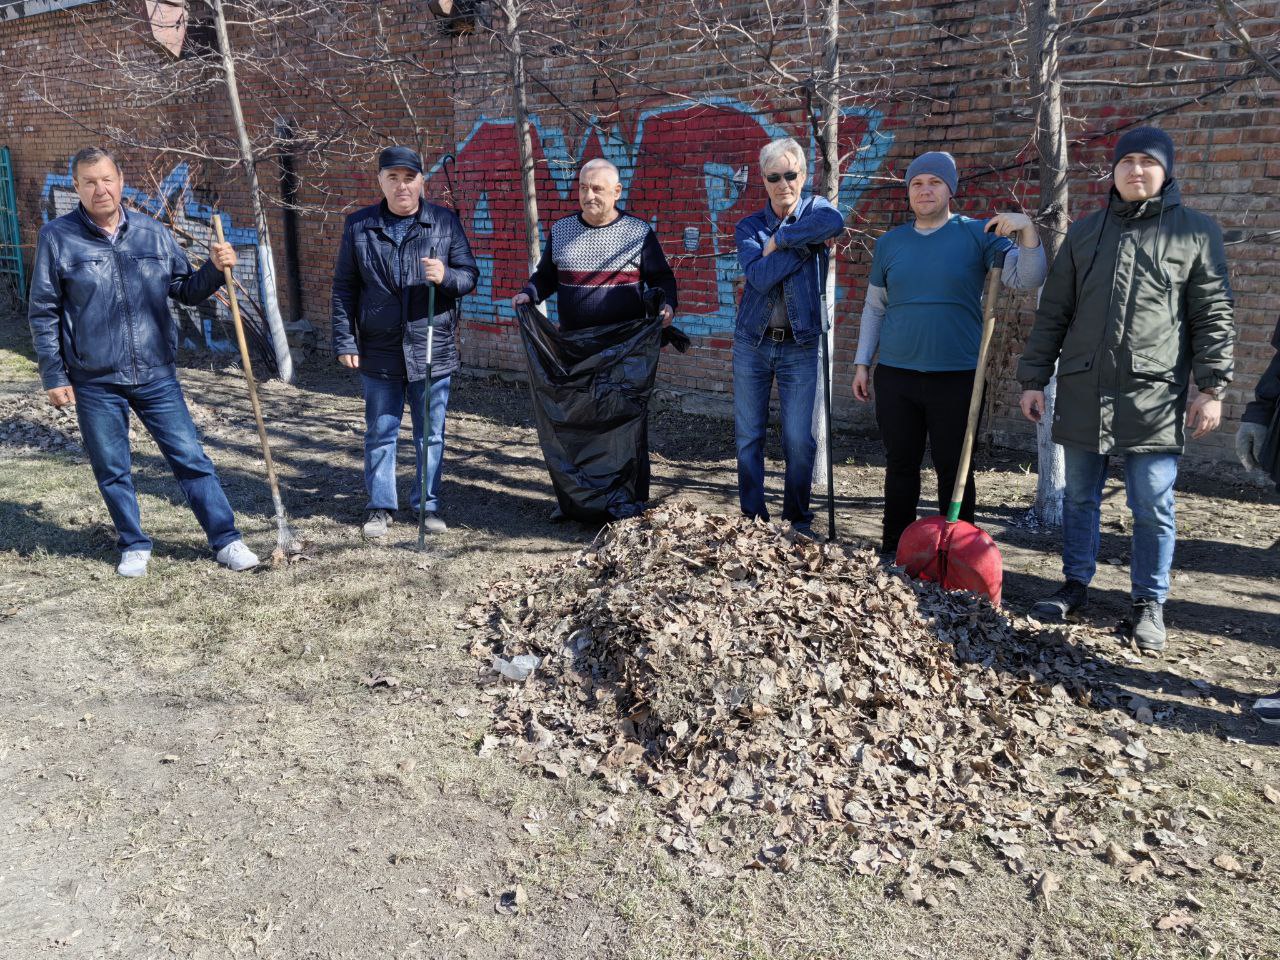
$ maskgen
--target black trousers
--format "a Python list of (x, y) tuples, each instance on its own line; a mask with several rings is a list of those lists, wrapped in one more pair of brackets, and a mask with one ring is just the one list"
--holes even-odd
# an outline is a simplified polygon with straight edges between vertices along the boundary
[[(945, 515), (950, 503), (961, 453), (975, 371), (923, 372), (881, 365), (875, 368), (874, 379), (876, 416), (887, 458), (882, 546), (885, 551), (895, 551), (902, 532), (916, 520), (920, 493), (920, 474), (927, 442), (938, 479), (938, 511)], [(973, 523), (976, 495), (972, 468), (965, 486), (960, 518)]]

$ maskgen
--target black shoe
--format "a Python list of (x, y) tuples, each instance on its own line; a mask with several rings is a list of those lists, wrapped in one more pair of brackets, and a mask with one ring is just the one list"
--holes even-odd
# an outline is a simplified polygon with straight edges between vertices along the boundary
[(1260, 697), (1252, 706), (1253, 713), (1262, 722), (1273, 725), (1280, 725), (1280, 690), (1268, 696)]
[(569, 519), (557, 504), (548, 515), (548, 520), (553, 523), (564, 523)]
[(1042, 621), (1053, 622), (1065, 622), (1068, 616), (1075, 613), (1087, 602), (1087, 586), (1077, 580), (1067, 580), (1064, 585), (1051, 595), (1035, 603), (1031, 609), (1031, 615)]
[(376, 539), (386, 536), (389, 526), (393, 521), (392, 514), (386, 510), (370, 510), (361, 531), (365, 538)]
[(1141, 598), (1133, 601), (1130, 621), (1133, 637), (1139, 649), (1145, 652), (1157, 653), (1164, 650), (1166, 642), (1166, 631), (1163, 619), (1163, 605), (1155, 599)]

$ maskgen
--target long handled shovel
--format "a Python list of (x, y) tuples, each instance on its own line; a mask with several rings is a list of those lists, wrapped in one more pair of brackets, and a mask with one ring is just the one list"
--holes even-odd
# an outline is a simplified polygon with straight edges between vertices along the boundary
[(947, 515), (916, 520), (901, 535), (895, 560), (911, 576), (939, 583), (948, 590), (969, 590), (987, 597), (998, 607), (1002, 593), (1002, 559), (995, 543), (989, 535), (975, 526), (959, 519), (982, 404), (989, 350), (995, 323), (996, 304), (1000, 286), (1003, 262), (1003, 257), (988, 271), (983, 302), (983, 331), (959, 466)]
[[(272, 559), (277, 561), (284, 560), (288, 555), (300, 553), (302, 549), (301, 543), (290, 528), (281, 495), (259, 401), (248, 347), (239, 308), (235, 282), (232, 269), (227, 267), (224, 271), (225, 283), (241, 358), (243, 371), (262, 449), (268, 481), (272, 495), (277, 529), (277, 545), (272, 554)], [(220, 215), (215, 212), (211, 218), (215, 237), (218, 243), (225, 242)]]
[[(424, 384), (422, 418), (422, 451), (420, 463), (420, 498), (418, 514), (418, 536), (417, 549), (421, 552), (425, 552), (426, 507), (428, 484), (428, 461), (430, 437), (430, 420), (434, 331), (435, 323), (435, 306), (436, 284), (428, 283), (428, 317), (426, 359), (426, 378)], [(435, 259), (435, 250), (433, 246), (429, 251), (429, 258)]]

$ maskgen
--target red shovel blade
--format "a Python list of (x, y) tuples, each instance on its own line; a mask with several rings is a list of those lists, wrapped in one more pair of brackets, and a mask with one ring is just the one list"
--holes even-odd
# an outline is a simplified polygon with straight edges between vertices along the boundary
[(1002, 594), (1002, 558), (996, 545), (989, 535), (975, 526), (963, 521), (948, 522), (945, 517), (936, 516), (916, 521), (907, 528), (900, 539), (895, 560), (911, 576), (939, 583), (947, 590), (968, 590), (987, 597), (996, 606), (1000, 606)]

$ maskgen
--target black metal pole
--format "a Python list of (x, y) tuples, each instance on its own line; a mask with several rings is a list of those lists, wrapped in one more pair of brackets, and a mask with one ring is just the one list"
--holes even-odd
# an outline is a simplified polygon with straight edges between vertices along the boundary
[[(418, 551), (425, 551), (425, 519), (428, 484), (428, 470), (430, 431), (430, 406), (433, 352), (434, 315), (436, 284), (428, 282), (428, 320), (426, 362), (426, 377), (424, 384), (422, 407), (422, 447), (419, 464), (420, 474), (420, 497), (418, 523)], [(435, 260), (435, 247), (429, 249), (429, 257)]]
[(449, 169), (456, 164), (455, 157), (451, 154), (447, 154), (440, 158), (441, 169), (444, 175), (451, 205), (460, 220), (463, 215), (463, 210)]

